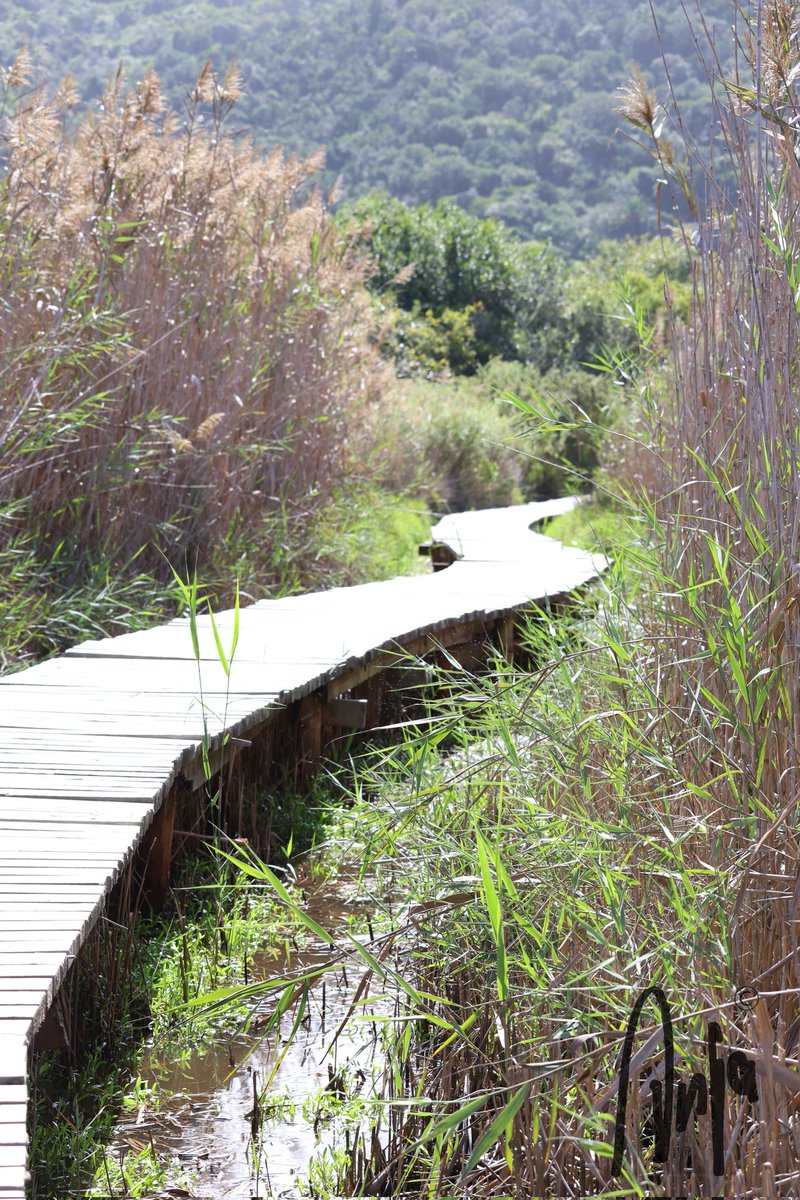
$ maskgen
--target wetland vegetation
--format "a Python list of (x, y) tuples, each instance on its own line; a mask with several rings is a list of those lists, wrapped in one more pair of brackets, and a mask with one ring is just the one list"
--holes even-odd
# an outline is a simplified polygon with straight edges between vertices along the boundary
[[(496, 503), (594, 485), (592, 504), (551, 531), (608, 552), (612, 565), (578, 612), (538, 614), (518, 666), (496, 656), (485, 676), (441, 666), (423, 719), (398, 722), (393, 743), (364, 748), (327, 777), (334, 790), (302, 866), (303, 835), (288, 826), (269, 855), (220, 840), (204, 879), (187, 878), (156, 928), (108, 925), (82, 975), (99, 1021), (88, 1075), (65, 1059), (43, 1065), (35, 1139), (36, 1196), (200, 1194), (212, 1186), (210, 1163), (169, 1133), (209, 1118), (158, 1094), (162, 1037), (188, 1080), (199, 1044), (213, 1044), (215, 1098), (254, 1034), (271, 1047), (239, 1082), (231, 1138), (251, 1173), (234, 1184), (275, 1195), (267, 1168), (277, 1139), (303, 1136), (303, 1171), (278, 1186), (306, 1196), (493, 1197), (613, 1195), (792, 1197), (800, 1177), (797, 948), (798, 492), (798, 12), (787, 0), (771, 0), (738, 29), (736, 78), (727, 71), (731, 46), (705, 48), (716, 86), (709, 114), (719, 166), (698, 156), (693, 121), (661, 106), (641, 73), (624, 90), (622, 112), (663, 173), (662, 240), (598, 245), (583, 262), (566, 263), (550, 245), (526, 243), (472, 211), (370, 195), (334, 216), (312, 182), (318, 164), (267, 154), (224, 133), (240, 78), (202, 69), (183, 123), (168, 112), (153, 74), (130, 92), (114, 82), (98, 115), (64, 121), (73, 96), (31, 90), (25, 55), (3, 74), (8, 118), (3, 203), (4, 348), (0, 484), (8, 665), (19, 666), (86, 634), (150, 622), (186, 599), (163, 556), (198, 573), (215, 603), (398, 570), (429, 507)], [(755, 1065), (758, 1099), (727, 1089), (721, 1117), (679, 1092), (680, 1119), (664, 1154), (665, 1057), (652, 1039), (636, 1060), (619, 1178), (611, 1177), (620, 1047), (635, 997), (655, 983), (671, 998), (682, 1079), (702, 1073), (709, 1020)], [(304, 1092), (300, 1080), (308, 1038), (340, 1042), (341, 1058), (315, 1060)], [(317, 885), (342, 899), (329, 924), (320, 916)], [(714, 1172), (715, 1118), (724, 1128), (724, 1177)], [(119, 1074), (105, 1074), (112, 1058), (129, 1081), (119, 1124)], [(288, 1094), (271, 1077), (281, 1057), (290, 1067)], [(360, 550), (383, 528), (378, 558)], [(110, 986), (124, 961), (127, 992)]]

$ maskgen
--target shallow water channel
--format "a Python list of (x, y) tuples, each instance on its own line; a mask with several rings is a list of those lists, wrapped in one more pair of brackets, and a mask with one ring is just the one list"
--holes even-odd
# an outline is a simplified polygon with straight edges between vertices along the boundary
[[(260, 1013), (257, 1007), (249, 1033), (174, 1062), (152, 1051), (141, 1070), (143, 1084), (156, 1084), (161, 1100), (155, 1113), (144, 1106), (118, 1129), (117, 1149), (148, 1144), (174, 1163), (170, 1195), (189, 1196), (204, 1200), (261, 1200), (301, 1196), (300, 1183), (307, 1175), (311, 1158), (343, 1138), (340, 1123), (319, 1115), (319, 1103), (304, 1115), (303, 1103), (339, 1092), (346, 1079), (361, 1097), (370, 1098), (381, 1063), (379, 1024), (369, 1018), (388, 1014), (393, 1003), (386, 997), (359, 1006), (360, 1017), (348, 1022), (346, 1032), (338, 1030), (349, 1010), (364, 964), (349, 961), (313, 984), (306, 1012), (294, 1037), (286, 1041), (295, 1021), (291, 1011), (282, 1017), (282, 1031), (259, 1035)], [(325, 953), (301, 950), (288, 962), (265, 957), (254, 962), (254, 977), (263, 979), (308, 971), (328, 961)], [(336, 923), (344, 924), (346, 905), (337, 897), (311, 903), (308, 911), (334, 934)], [(268, 1093), (264, 1086), (280, 1054), (284, 1055)], [(183, 1171), (192, 1181), (185, 1191), (179, 1187)], [(254, 1109), (263, 1119), (253, 1122)]]

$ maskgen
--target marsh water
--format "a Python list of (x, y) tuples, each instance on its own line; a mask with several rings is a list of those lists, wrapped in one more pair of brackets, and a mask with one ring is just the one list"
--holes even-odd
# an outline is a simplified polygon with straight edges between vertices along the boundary
[[(392, 1006), (386, 998), (359, 1005), (360, 1018), (348, 1022), (345, 1032), (339, 1028), (349, 1010), (360, 973), (358, 961), (350, 961), (327, 974), (312, 986), (304, 1019), (292, 1037), (293, 1013), (284, 1015), (282, 1028), (261, 1036), (257, 1028), (267, 1017), (256, 1009), (249, 1033), (173, 1061), (152, 1051), (141, 1072), (144, 1084), (157, 1084), (161, 1101), (154, 1113), (145, 1105), (118, 1129), (117, 1146), (122, 1150), (149, 1144), (174, 1163), (169, 1195), (196, 1197), (200, 1200), (263, 1200), (301, 1196), (300, 1181), (306, 1178), (312, 1157), (333, 1146), (341, 1131), (336, 1121), (319, 1112), (320, 1099), (340, 1091), (348, 1078), (360, 1096), (369, 1097), (380, 1058), (379, 1020)], [(315, 969), (327, 961), (324, 953), (302, 950), (289, 961), (264, 958), (254, 964), (254, 976), (264, 978)], [(308, 909), (327, 929), (344, 920), (347, 907), (337, 896), (321, 904), (319, 898)], [(268, 1091), (263, 1088), (280, 1056), (282, 1060)], [(181, 1189), (183, 1173), (192, 1181)]]

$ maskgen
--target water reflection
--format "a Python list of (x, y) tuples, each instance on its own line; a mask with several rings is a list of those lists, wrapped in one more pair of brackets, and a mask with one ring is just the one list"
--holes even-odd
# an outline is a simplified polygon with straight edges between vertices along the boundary
[[(123, 1140), (148, 1141), (195, 1177), (191, 1192), (172, 1192), (212, 1200), (258, 1200), (299, 1196), (298, 1180), (306, 1177), (311, 1157), (335, 1142), (341, 1126), (314, 1111), (303, 1114), (303, 1103), (322, 1094), (322, 1101), (341, 1090), (343, 1081), (350, 1081), (360, 1097), (371, 1097), (379, 1050), (378, 1026), (371, 1018), (389, 1012), (389, 1001), (379, 999), (359, 1006), (360, 1018), (348, 1022), (348, 1029), (333, 1040), (349, 1009), (360, 967), (357, 961), (326, 975), (312, 986), (304, 1019), (288, 1046), (286, 1040), (295, 1019), (291, 1012), (284, 1016), (282, 1033), (259, 1037), (257, 1031), (174, 1062), (152, 1054), (141, 1071), (144, 1084), (157, 1084), (162, 1101), (157, 1115), (140, 1114), (135, 1124), (120, 1130)], [(262, 977), (301, 972), (323, 965), (323, 955), (306, 952), (293, 956), (290, 964), (267, 959), (260, 964)], [(280, 1055), (284, 1054), (269, 1094), (263, 1095), (263, 1087)], [(259, 1128), (254, 1113), (266, 1116)], [(257, 1012), (252, 1026), (257, 1030), (260, 1016)], [(261, 1096), (261, 1103), (254, 1107), (254, 1094)], [(326, 924), (330, 929), (332, 913), (328, 910)]]

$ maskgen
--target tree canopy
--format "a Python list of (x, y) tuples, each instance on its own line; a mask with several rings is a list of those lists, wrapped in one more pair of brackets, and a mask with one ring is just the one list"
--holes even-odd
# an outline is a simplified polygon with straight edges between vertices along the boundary
[[(646, 0), (587, 0), (578, 11), (564, 0), (398, 0), (205, 0), (174, 4), (161, 0), (18, 0), (0, 9), (0, 45), (9, 60), (23, 42), (54, 81), (68, 68), (85, 98), (96, 97), (123, 59), (133, 80), (152, 64), (172, 101), (177, 103), (209, 57), (219, 69), (236, 57), (247, 87), (237, 117), (262, 142), (304, 154), (325, 147), (328, 183), (341, 174), (344, 194), (353, 198), (374, 187), (415, 205), (450, 197), (473, 215), (499, 218), (529, 238), (551, 239), (568, 254), (582, 253), (603, 238), (654, 231), (654, 170), (618, 128), (614, 97), (634, 60), (662, 93), (666, 64), (688, 126), (701, 134), (707, 110), (707, 86), (685, 18), (677, 5), (659, 4), (657, 32)], [(721, 0), (703, 0), (706, 21), (730, 23), (729, 5)]]

